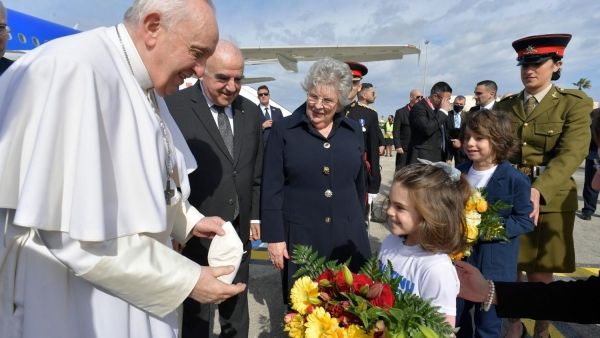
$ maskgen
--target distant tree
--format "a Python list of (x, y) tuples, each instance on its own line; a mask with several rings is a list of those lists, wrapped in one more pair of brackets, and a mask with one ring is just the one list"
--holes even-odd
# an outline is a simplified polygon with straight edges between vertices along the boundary
[(586, 89), (588, 89), (592, 87), (591, 85), (591, 81), (590, 80), (585, 78), (581, 78), (578, 82), (572, 84), (576, 86), (577, 86), (579, 90)]

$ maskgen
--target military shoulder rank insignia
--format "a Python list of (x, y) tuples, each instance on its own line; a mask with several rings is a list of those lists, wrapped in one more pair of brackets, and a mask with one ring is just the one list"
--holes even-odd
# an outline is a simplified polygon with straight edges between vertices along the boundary
[(360, 103), (359, 102), (359, 106), (369, 109), (376, 112), (377, 111), (373, 108), (367, 105)]

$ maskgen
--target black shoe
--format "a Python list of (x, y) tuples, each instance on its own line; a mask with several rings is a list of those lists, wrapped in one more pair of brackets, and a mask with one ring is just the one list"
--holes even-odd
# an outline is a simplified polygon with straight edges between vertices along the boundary
[(582, 212), (578, 217), (583, 220), (591, 220), (591, 217), (592, 213)]

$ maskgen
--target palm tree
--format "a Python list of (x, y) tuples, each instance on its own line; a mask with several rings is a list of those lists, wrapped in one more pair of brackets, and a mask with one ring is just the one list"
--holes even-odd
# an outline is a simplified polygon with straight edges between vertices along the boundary
[(591, 85), (591, 81), (590, 80), (585, 78), (581, 78), (578, 82), (572, 84), (576, 86), (577, 86), (579, 90), (586, 89), (588, 89), (592, 87)]

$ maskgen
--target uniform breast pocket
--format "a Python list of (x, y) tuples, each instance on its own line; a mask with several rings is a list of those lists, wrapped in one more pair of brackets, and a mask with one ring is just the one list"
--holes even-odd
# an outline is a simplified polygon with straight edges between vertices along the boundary
[(544, 123), (536, 123), (534, 129), (534, 141), (536, 145), (543, 148), (545, 152), (550, 151), (555, 147), (557, 142), (559, 138), (562, 133), (564, 122), (546, 122)]

